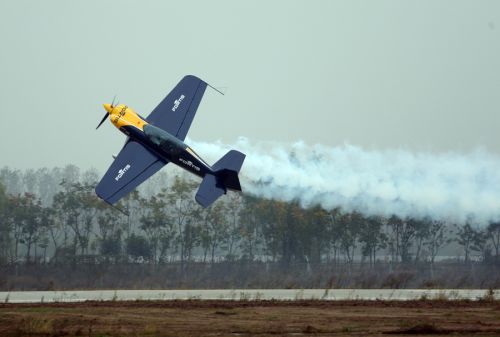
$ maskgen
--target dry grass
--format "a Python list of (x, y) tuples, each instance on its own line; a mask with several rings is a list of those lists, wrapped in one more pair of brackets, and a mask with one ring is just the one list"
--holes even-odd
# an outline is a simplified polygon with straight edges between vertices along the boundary
[(500, 288), (500, 266), (479, 263), (468, 265), (456, 262), (442, 262), (434, 264), (432, 276), (428, 264), (405, 264), (377, 263), (373, 268), (366, 264), (354, 263), (353, 265), (324, 263), (310, 268), (304, 264), (293, 264), (285, 268), (280, 262), (237, 262), (219, 262), (214, 264), (195, 262), (186, 263), (185, 268), (176, 262), (156, 265), (134, 264), (21, 265), (8, 265), (0, 266), (0, 290), (5, 291), (43, 290), (108, 289), (309, 289), (316, 288), (357, 289), (375, 289), (386, 288), (390, 289), (417, 288), (442, 289), (473, 289)]
[(193, 300), (189, 301), (160, 301), (60, 303), (48, 304), (0, 304), (0, 336), (7, 336), (220, 336), (279, 336), (302, 335), (333, 336), (381, 336), (387, 334), (407, 335), (458, 334), (465, 336), (500, 336), (500, 304), (496, 301), (448, 301), (432, 300), (404, 302), (390, 301), (341, 301), (337, 302), (317, 301), (205, 301)]

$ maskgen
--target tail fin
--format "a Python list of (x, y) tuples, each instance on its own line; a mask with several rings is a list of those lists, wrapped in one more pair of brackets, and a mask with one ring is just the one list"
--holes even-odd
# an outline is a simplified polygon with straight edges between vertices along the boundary
[(235, 150), (231, 150), (211, 167), (215, 170), (215, 175), (207, 174), (201, 183), (195, 198), (198, 203), (204, 207), (208, 207), (221, 196), (226, 193), (228, 189), (237, 191), (241, 191), (241, 186), (239, 181), (238, 174), (245, 158), (244, 154)]

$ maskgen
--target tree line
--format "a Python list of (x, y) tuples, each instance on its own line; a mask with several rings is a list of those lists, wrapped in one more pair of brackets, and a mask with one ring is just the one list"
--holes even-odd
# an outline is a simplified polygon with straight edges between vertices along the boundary
[(94, 190), (99, 174), (94, 170), (80, 171), (76, 166), (60, 168), (19, 171), (4, 167), (0, 172), (0, 263), (5, 264), (26, 264), (131, 263), (157, 265), (175, 263), (184, 266), (192, 262), (216, 263), (222, 261), (264, 261), (282, 266), (301, 265), (311, 268), (324, 264), (349, 264), (359, 263), (371, 267), (378, 263), (427, 264), (432, 267), (445, 247), (451, 244), (459, 248), (459, 256), (466, 265), (473, 260), (494, 265), (499, 264), (500, 236), (500, 223), (491, 223), (486, 226), (476, 226), (472, 223), (456, 224), (430, 218), (412, 218), (367, 216), (355, 211), (345, 211), (339, 208), (327, 210), (317, 206), (304, 208), (297, 201), (285, 202), (230, 192), (208, 209), (200, 208), (193, 199), (200, 181), (177, 173), (170, 181), (160, 174), (147, 185), (130, 194), (114, 207), (107, 205), (95, 195)]

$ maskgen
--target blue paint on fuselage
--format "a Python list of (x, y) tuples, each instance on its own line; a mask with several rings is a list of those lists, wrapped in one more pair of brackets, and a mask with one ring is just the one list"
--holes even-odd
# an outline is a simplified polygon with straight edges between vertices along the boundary
[(120, 130), (132, 139), (142, 144), (148, 149), (166, 162), (170, 162), (183, 168), (194, 174), (203, 178), (207, 174), (214, 174), (214, 171), (205, 163), (192, 154), (186, 149), (190, 148), (183, 142), (169, 133), (151, 124), (146, 124), (144, 127), (144, 131), (132, 126), (123, 126)]

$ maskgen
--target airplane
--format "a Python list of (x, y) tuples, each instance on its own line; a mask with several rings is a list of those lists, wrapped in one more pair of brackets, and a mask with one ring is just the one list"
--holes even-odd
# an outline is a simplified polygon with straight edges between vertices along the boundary
[(106, 113), (96, 129), (100, 127), (108, 117), (114, 126), (128, 137), (125, 144), (95, 189), (97, 196), (109, 204), (114, 204), (170, 162), (202, 178), (202, 181), (194, 198), (202, 207), (208, 207), (229, 190), (236, 191), (242, 191), (238, 176), (246, 155), (236, 150), (231, 150), (214, 164), (210, 166), (190, 147), (183, 142), (187, 134), (206, 89), (209, 84), (194, 76), (187, 74), (145, 119), (127, 105), (121, 104), (114, 106), (114, 101), (110, 104), (103, 104)]

